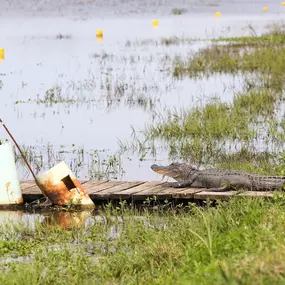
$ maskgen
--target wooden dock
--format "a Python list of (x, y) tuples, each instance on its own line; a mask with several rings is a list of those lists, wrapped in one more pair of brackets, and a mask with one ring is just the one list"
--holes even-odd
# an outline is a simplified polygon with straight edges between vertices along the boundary
[[(152, 181), (153, 182), (137, 181), (128, 182), (124, 181), (98, 181), (92, 180), (90, 181), (85, 181), (81, 182), (83, 187), (95, 204), (99, 202), (130, 200), (134, 202), (142, 202), (149, 198), (157, 197), (155, 198), (162, 201), (167, 200), (204, 200), (208, 199), (213, 200), (227, 200), (234, 196), (244, 197), (242, 196), (251, 197), (273, 197), (274, 193), (273, 192), (259, 191), (249, 191), (240, 193), (235, 191), (217, 192), (210, 192), (206, 189), (198, 188), (172, 188), (170, 182)], [(42, 193), (34, 181), (35, 180), (30, 180), (26, 181), (22, 181), (21, 186), (24, 202), (28, 202), (28, 203), (43, 197)]]

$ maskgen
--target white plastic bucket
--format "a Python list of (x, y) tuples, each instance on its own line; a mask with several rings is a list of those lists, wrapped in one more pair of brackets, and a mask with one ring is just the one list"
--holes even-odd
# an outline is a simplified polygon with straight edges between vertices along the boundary
[(64, 161), (63, 161), (53, 167), (49, 170), (37, 176), (37, 183), (40, 188), (44, 194), (50, 199), (53, 205), (59, 205), (64, 206), (73, 205), (77, 206), (78, 205), (89, 207), (93, 207), (95, 206), (93, 202), (84, 190), (82, 186)]
[(15, 162), (13, 150), (9, 142), (4, 144), (0, 145), (0, 205), (8, 205), (21, 204), (23, 203), (23, 199), (22, 195), (19, 181), (17, 175), (16, 167)]

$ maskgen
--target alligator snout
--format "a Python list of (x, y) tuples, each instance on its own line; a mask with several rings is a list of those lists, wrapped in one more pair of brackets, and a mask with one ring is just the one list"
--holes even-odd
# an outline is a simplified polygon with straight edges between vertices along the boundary
[(168, 168), (164, 166), (160, 166), (156, 164), (153, 164), (151, 167), (152, 170), (157, 173), (165, 175), (166, 171), (167, 173)]
[(153, 164), (152, 166), (151, 164), (151, 169), (154, 170), (156, 170), (159, 166), (157, 164)]
[(153, 164), (150, 168), (155, 172), (162, 174), (161, 171), (163, 170), (163, 166), (160, 166), (156, 164)]

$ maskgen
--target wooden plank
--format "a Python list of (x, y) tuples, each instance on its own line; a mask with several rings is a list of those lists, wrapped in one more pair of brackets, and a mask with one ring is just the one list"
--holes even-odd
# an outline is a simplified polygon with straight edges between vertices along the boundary
[(130, 182), (124, 182), (116, 186), (106, 189), (103, 190), (99, 192), (89, 194), (91, 199), (97, 200), (108, 200), (111, 194), (126, 190), (140, 185), (144, 183), (146, 183), (142, 181), (134, 181)]
[(178, 198), (183, 197), (181, 198), (186, 198), (190, 199), (192, 197), (193, 199), (193, 190), (189, 191), (189, 188), (177, 188), (169, 187), (165, 186), (163, 190), (154, 194), (160, 199), (169, 199)]
[(88, 194), (92, 192), (93, 192), (94, 188), (94, 187), (98, 186), (102, 184), (104, 184), (108, 182), (108, 180), (102, 180), (98, 181), (98, 180), (93, 181), (95, 180), (91, 180), (87, 182), (86, 182), (83, 187), (86, 193)]
[(245, 192), (239, 193), (238, 196), (241, 197), (270, 197), (270, 198), (274, 197), (274, 192), (270, 191), (272, 192), (266, 191), (247, 191)]
[(166, 182), (159, 185), (151, 187), (142, 191), (135, 193), (132, 195), (132, 199), (133, 201), (144, 200), (148, 198), (156, 196), (157, 198), (157, 194), (162, 192), (162, 191), (166, 189), (163, 187)]
[(194, 194), (194, 199), (207, 200), (205, 199), (215, 200), (219, 200), (217, 199), (224, 200), (228, 200), (232, 197), (236, 195), (237, 195), (237, 191), (232, 191), (216, 192), (212, 192), (205, 190), (202, 191)]
[(157, 186), (165, 182), (160, 182), (154, 181), (152, 182), (146, 182), (138, 186), (134, 187), (130, 189), (124, 190), (116, 193), (112, 193), (110, 196), (110, 199), (127, 199), (131, 198), (132, 195), (141, 191), (143, 191), (150, 188)]
[(119, 181), (108, 181), (108, 182), (100, 184), (100, 185), (93, 186), (92, 191), (91, 188), (88, 194), (90, 194), (88, 195), (103, 191), (104, 190), (120, 185), (124, 183), (125, 182)]
[(36, 183), (33, 183), (35, 184), (24, 189), (22, 189), (22, 193), (25, 194), (40, 194), (42, 193), (40, 189)]
[(36, 185), (35, 181), (29, 181), (21, 183), (20, 182), (20, 187), (22, 192), (28, 192), (28, 190), (30, 187), (34, 187)]
[[(182, 187), (181, 191), (174, 192), (172, 196), (173, 198), (178, 199), (193, 199), (195, 194), (200, 192), (203, 191), (203, 188), (184, 188), (184, 191)], [(181, 188), (176, 188), (177, 190)]]
[(35, 181), (33, 180), (29, 180), (25, 181), (20, 181), (20, 185), (21, 189), (23, 189), (27, 187), (31, 186), (35, 184)]

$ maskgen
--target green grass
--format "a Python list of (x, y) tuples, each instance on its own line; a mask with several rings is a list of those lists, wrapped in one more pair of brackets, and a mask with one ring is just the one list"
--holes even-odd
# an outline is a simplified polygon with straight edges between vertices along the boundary
[[(284, 131), (280, 128), (281, 123), (275, 120), (275, 112), (278, 105), (281, 101), (281, 95), (275, 94), (273, 91), (265, 89), (253, 89), (246, 93), (236, 94), (232, 103), (222, 103), (217, 100), (206, 105), (202, 108), (197, 107), (190, 110), (185, 110), (178, 112), (171, 112), (165, 117), (155, 124), (149, 126), (145, 133), (146, 138), (145, 143), (155, 140), (161, 140), (165, 142), (169, 148), (169, 155), (174, 158), (178, 156), (183, 158), (190, 159), (195, 162), (201, 161), (207, 163), (219, 164), (228, 168), (235, 168), (255, 171), (263, 173), (265, 169), (270, 170), (271, 174), (275, 173), (272, 165), (277, 163), (276, 159), (269, 160), (269, 156), (255, 155), (259, 150), (254, 146), (261, 142), (267, 145), (268, 149), (264, 152), (268, 152), (270, 148), (276, 149), (275, 156), (277, 158), (285, 140), (284, 135)], [(250, 160), (252, 167), (248, 168), (249, 164), (247, 155), (243, 158), (245, 154), (252, 153), (254, 158)], [(240, 154), (236, 156), (231, 155), (231, 153)], [(243, 151), (239, 152), (240, 146), (242, 147)], [(236, 149), (235, 145), (240, 145)]]
[(178, 59), (175, 63), (173, 74), (176, 76), (180, 76), (187, 73), (190, 77), (209, 76), (215, 73), (229, 73), (235, 75), (239, 73), (246, 74), (256, 74), (260, 76), (260, 80), (269, 87), (279, 92), (283, 89), (284, 85), (285, 72), (283, 67), (285, 63), (285, 53), (283, 45), (270, 47), (242, 48), (236, 44), (231, 44), (227, 45), (215, 45), (202, 50), (191, 59), (185, 62)]
[(175, 15), (181, 15), (186, 13), (187, 11), (187, 9), (181, 8), (173, 8), (171, 11), (172, 14)]
[[(216, 73), (243, 74), (246, 79), (251, 74), (258, 75), (257, 81), (264, 84), (268, 88), (272, 89), (277, 92), (281, 92), (284, 87), (285, 72), (283, 67), (285, 62), (285, 54), (284, 50), (285, 36), (285, 30), (283, 27), (274, 25), (265, 35), (251, 37), (225, 38), (213, 39), (214, 44), (206, 48), (202, 49), (187, 60), (183, 60), (178, 58), (174, 61), (173, 76), (178, 77), (188, 75), (191, 77), (201, 77), (210, 76)], [(225, 42), (222, 44), (218, 43)]]
[[(3, 265), (0, 272), (0, 284), (230, 284), (280, 284), (284, 282), (285, 252), (284, 242), (285, 234), (285, 218), (284, 197), (276, 198), (272, 201), (261, 199), (251, 199), (235, 198), (229, 202), (220, 203), (215, 207), (211, 207), (209, 203), (202, 208), (190, 205), (185, 208), (171, 208), (167, 211), (153, 210), (140, 211), (123, 206), (114, 208), (108, 206), (101, 214), (102, 219), (97, 219), (92, 226), (63, 230), (57, 226), (46, 227), (38, 225), (35, 230), (28, 230), (23, 227), (0, 227), (0, 245)], [(27, 261), (21, 262), (2, 258), (28, 256)], [(118, 236), (109, 235), (115, 228)]]

